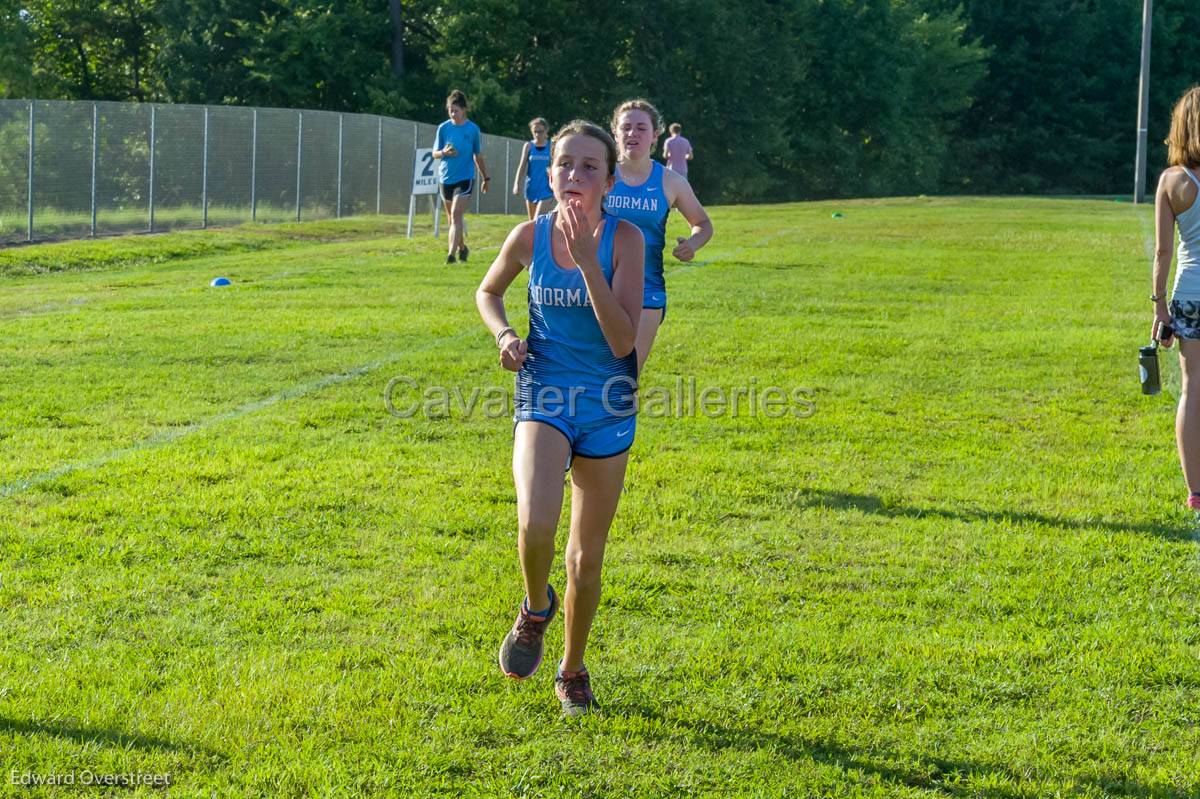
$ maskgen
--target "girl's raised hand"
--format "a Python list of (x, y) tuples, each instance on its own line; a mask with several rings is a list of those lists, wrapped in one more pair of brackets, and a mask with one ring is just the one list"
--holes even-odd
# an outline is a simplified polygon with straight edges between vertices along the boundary
[(582, 209), (582, 205), (578, 200), (567, 202), (563, 210), (563, 229), (568, 249), (576, 266), (580, 266), (585, 260), (596, 257), (597, 247), (593, 231)]

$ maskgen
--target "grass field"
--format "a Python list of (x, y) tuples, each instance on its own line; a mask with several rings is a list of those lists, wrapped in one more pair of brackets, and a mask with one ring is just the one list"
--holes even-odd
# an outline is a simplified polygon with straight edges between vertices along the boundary
[[(88, 236), (91, 228), (91, 214), (89, 210), (72, 212), (38, 206), (34, 218), (34, 242), (63, 238), (82, 238)], [(97, 233), (101, 236), (123, 233), (141, 233), (149, 230), (149, 208), (102, 208), (97, 214)], [(155, 230), (160, 232), (172, 229), (199, 229), (204, 222), (203, 205), (174, 205), (155, 209)], [(10, 206), (0, 209), (0, 245), (26, 242), (28, 233), (27, 209)], [(226, 206), (209, 204), (208, 226), (235, 225), (250, 222), (251, 212), (248, 202), (246, 206)], [(259, 203), (256, 208), (257, 219), (263, 223), (295, 220), (295, 208)], [(336, 209), (322, 205), (309, 203), (302, 208), (302, 218), (312, 220), (336, 217)]]
[[(451, 411), (402, 419), (384, 408), (388, 381), (409, 375), (422, 386), (511, 387), (473, 307), (473, 291), (512, 218), (471, 217), (471, 264), (446, 268), (440, 241), (403, 238), (403, 219), (353, 219), (0, 250), (0, 630), (0, 794), (27, 795), (21, 775), (170, 773), (172, 788), (123, 791), (121, 796), (397, 796), (1200, 797), (1200, 559), (1172, 441), (1172, 393), (1140, 397), (1134, 359), (1148, 332), (1149, 209), (1102, 201), (917, 199), (715, 209), (716, 237), (694, 265), (668, 261), (669, 313), (642, 386), (806, 387), (817, 404), (813, 416), (642, 418), (607, 556), (604, 595), (587, 658), (603, 714), (571, 722), (560, 719), (549, 666), (561, 651), (561, 622), (548, 635), (548, 665), (526, 684), (503, 679), (495, 655), (520, 598), (508, 421)], [(524, 330), (523, 281), (510, 292), (509, 313)], [(80, 785), (34, 789), (33, 795), (79, 796)], [(217, 274), (235, 281), (227, 290), (207, 287)]]

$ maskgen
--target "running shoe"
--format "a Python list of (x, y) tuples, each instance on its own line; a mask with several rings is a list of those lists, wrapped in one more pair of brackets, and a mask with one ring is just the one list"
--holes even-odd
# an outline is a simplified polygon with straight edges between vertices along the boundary
[(1187, 503), (1187, 507), (1192, 510), (1200, 510), (1200, 493), (1191, 493), (1188, 498)]
[(549, 612), (544, 619), (531, 615), (526, 609), (524, 600), (521, 604), (516, 621), (502, 643), (498, 659), (501, 670), (510, 678), (521, 680), (531, 677), (537, 670), (542, 660), (544, 648), (543, 641), (545, 632), (558, 610), (559, 600), (557, 593), (550, 588), (551, 602)]
[(446, 259), (446, 264), (455, 264), (456, 260), (454, 253), (449, 253)]
[(469, 248), (464, 245), (458, 252), (459, 259), (462, 263), (466, 263), (468, 259), (469, 252)]
[(555, 680), (555, 689), (565, 716), (580, 716), (599, 710), (599, 705), (595, 699), (590, 686), (590, 677), (586, 667), (577, 672), (568, 672), (561, 670), (561, 665)]

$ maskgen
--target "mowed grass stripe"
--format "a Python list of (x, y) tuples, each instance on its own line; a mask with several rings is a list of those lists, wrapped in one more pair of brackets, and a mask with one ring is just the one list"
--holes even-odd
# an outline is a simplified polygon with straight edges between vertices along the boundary
[[(588, 658), (606, 714), (577, 725), (560, 723), (547, 674), (517, 686), (495, 673), (495, 650), (518, 600), (509, 422), (458, 413), (398, 420), (383, 409), (386, 380), (406, 372), (423, 383), (510, 388), (470, 301), (484, 263), (446, 270), (437, 242), (402, 242), (312, 259), (319, 272), (226, 296), (197, 288), (171, 323), (172, 288), (130, 284), (131, 298), (62, 313), (125, 333), (115, 364), (78, 329), (66, 336), (46, 314), (18, 319), (32, 342), (5, 350), (26, 359), (6, 372), (3, 433), (48, 410), (102, 421), (127, 406), (133, 441), (207, 407), (215, 412), (395, 352), (413, 352), (391, 366), (256, 410), (90, 472), (59, 477), (3, 501), (0, 541), (10, 564), (0, 589), (6, 645), (0, 652), (0, 741), (17, 769), (170, 770), (183, 794), (531, 795), (1190, 796), (1198, 792), (1196, 560), (1170, 437), (1170, 397), (1140, 398), (1131, 361), (1146, 324), (1139, 222), (1129, 207), (1089, 201), (913, 200), (714, 209), (719, 235), (699, 266), (669, 275), (671, 307), (643, 385), (773, 383), (812, 387), (818, 406), (812, 418), (642, 418), (606, 565), (604, 599)], [(126, 406), (101, 393), (75, 405), (39, 388), (47, 376), (38, 356), (77, 372), (76, 394), (106, 371), (139, 389)], [(3, 279), (26, 291), (38, 279), (68, 298), (88, 295), (87, 287), (157, 278), (149, 265)], [(207, 282), (211, 266), (177, 264), (179, 286)], [(512, 220), (472, 220), (473, 234), (502, 236)], [(32, 448), (54, 454), (58, 428), (42, 426)], [(104, 420), (87, 444), (110, 449), (117, 437)], [(551, 656), (562, 649), (559, 625), (548, 640)], [(513, 287), (510, 312), (523, 305), (523, 288)], [(448, 334), (465, 340), (414, 349)]]

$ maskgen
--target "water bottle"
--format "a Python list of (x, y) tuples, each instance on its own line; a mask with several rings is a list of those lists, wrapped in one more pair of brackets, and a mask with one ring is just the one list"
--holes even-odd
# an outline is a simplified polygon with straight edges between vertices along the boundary
[(1158, 343), (1153, 341), (1151, 345), (1139, 347), (1139, 370), (1143, 395), (1156, 395), (1161, 391), (1159, 368), (1157, 355)]

